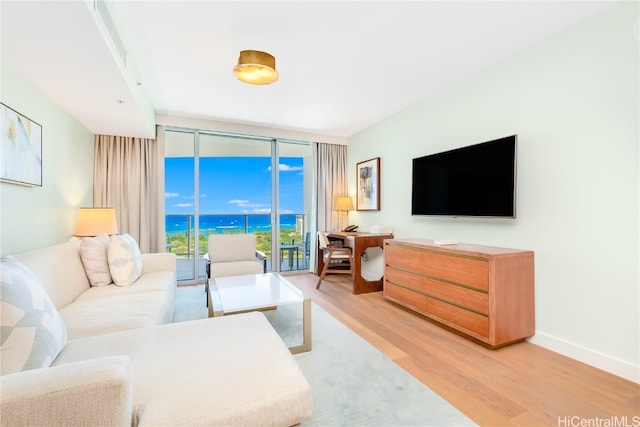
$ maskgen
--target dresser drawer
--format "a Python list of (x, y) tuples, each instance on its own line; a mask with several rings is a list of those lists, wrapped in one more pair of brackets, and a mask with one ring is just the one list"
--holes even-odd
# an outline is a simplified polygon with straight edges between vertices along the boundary
[(488, 317), (426, 296), (422, 294), (391, 283), (385, 277), (384, 290), (385, 298), (393, 301), (446, 325), (454, 327), (481, 340), (486, 340), (489, 333), (489, 324)]
[(388, 267), (385, 272), (385, 278), (388, 282), (408, 288), (435, 299), (441, 300), (481, 314), (488, 315), (489, 311), (489, 298), (488, 293), (468, 288), (455, 284), (430, 278), (420, 274), (397, 269), (393, 267)]
[(484, 316), (447, 303), (430, 298), (427, 298), (427, 313), (422, 313), (432, 318), (460, 330), (485, 341), (489, 336), (489, 320), (488, 316)]
[(384, 290), (384, 296), (389, 299), (398, 302), (407, 307), (415, 310), (419, 312), (425, 312), (427, 308), (427, 296), (417, 293), (405, 288), (388, 282), (385, 277)]
[(413, 272), (418, 272), (434, 279), (443, 280), (486, 291), (489, 289), (489, 266), (488, 259), (480, 257), (440, 252), (436, 250), (417, 248), (397, 247), (387, 243), (385, 247), (385, 265)]

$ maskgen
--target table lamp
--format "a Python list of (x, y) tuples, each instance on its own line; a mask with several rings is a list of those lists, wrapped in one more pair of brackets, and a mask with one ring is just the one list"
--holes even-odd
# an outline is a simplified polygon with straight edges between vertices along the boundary
[[(338, 197), (335, 202), (334, 209), (343, 215), (348, 217), (348, 211), (354, 210), (354, 205), (352, 199), (349, 197)], [(339, 225), (342, 230), (342, 221), (339, 217)]]
[(105, 233), (110, 235), (119, 233), (116, 220), (115, 209), (113, 208), (79, 208), (74, 235), (78, 237), (93, 237)]

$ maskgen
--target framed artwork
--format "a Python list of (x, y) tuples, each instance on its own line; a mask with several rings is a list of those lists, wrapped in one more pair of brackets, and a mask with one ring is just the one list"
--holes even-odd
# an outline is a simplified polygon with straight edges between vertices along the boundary
[(0, 102), (0, 117), (2, 137), (0, 143), (0, 181), (29, 186), (42, 186), (42, 126)]
[(356, 168), (357, 187), (356, 208), (357, 211), (375, 210), (380, 210), (380, 157), (367, 160), (357, 163)]

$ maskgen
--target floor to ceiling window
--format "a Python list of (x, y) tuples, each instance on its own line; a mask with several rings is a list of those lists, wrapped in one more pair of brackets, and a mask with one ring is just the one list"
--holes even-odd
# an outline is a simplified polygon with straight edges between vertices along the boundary
[(187, 129), (167, 128), (165, 136), (165, 200), (167, 249), (178, 256), (178, 280), (182, 283), (202, 282), (205, 278), (205, 256), (207, 252), (208, 235), (214, 233), (256, 233), (257, 249), (267, 254), (269, 271), (294, 271), (309, 268), (309, 230), (310, 184), (312, 177), (310, 157), (310, 144), (305, 142)]

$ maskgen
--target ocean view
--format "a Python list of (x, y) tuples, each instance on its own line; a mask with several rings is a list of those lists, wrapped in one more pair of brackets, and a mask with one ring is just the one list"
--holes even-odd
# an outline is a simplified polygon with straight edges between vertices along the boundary
[[(270, 215), (245, 214), (234, 214), (230, 215), (200, 215), (200, 234), (205, 235), (216, 233), (246, 232), (251, 233), (258, 231), (267, 231), (271, 230)], [(194, 227), (193, 220), (193, 215), (166, 215), (165, 220), (166, 233), (169, 236), (180, 234), (185, 234), (189, 227), (193, 233)], [(297, 218), (302, 218), (302, 215), (290, 214), (284, 214), (280, 216), (280, 225), (282, 230), (296, 230), (296, 222)]]

